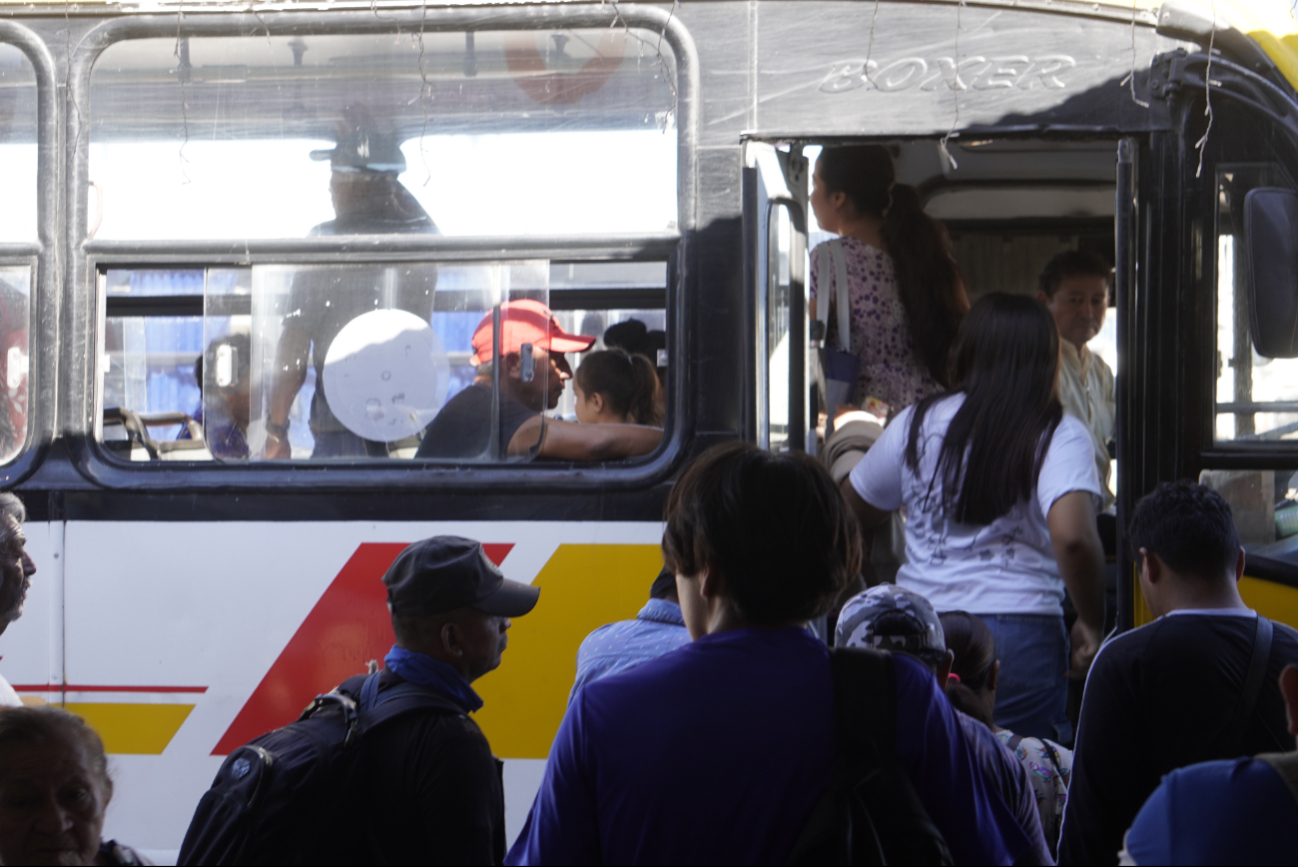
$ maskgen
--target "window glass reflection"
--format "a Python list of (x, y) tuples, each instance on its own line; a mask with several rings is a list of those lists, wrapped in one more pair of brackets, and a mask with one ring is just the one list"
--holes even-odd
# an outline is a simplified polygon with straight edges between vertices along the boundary
[(405, 34), (165, 38), (130, 40), (107, 47), (92, 72), (90, 137), (91, 235), (101, 239), (298, 238), (335, 219), (334, 233), (386, 231), (385, 223), (343, 221), (337, 210), (344, 183), (373, 174), (400, 185), (402, 204), (425, 213), (448, 235), (661, 231), (676, 221), (676, 142), (673, 58), (656, 34), (604, 29)]

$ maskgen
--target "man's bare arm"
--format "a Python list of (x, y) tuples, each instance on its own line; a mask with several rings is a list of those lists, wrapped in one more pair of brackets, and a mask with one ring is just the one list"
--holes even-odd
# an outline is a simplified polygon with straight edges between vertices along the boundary
[(540, 439), (540, 447), (535, 456), (557, 460), (584, 461), (605, 461), (625, 459), (650, 453), (660, 444), (663, 432), (661, 428), (624, 424), (581, 424), (546, 418), (538, 415), (525, 422), (513, 435), (508, 446), (508, 454), (518, 456), (532, 454)]
[[(300, 329), (289, 327), (284, 330), (278, 345), (276, 373), (270, 389), (268, 422), (275, 425), (286, 425), (294, 400), (305, 382), (311, 342), (309, 336)], [(287, 439), (271, 435), (266, 439), (265, 458), (291, 458), (291, 448)]]

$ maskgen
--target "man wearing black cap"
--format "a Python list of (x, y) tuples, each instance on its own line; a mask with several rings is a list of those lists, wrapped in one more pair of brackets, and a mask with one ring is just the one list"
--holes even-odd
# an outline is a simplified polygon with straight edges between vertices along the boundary
[(484, 735), (468, 715), (483, 705), (470, 683), (499, 666), (511, 618), (529, 613), (538, 601), (539, 589), (506, 579), (475, 540), (440, 535), (414, 544), (403, 550), (384, 576), (396, 640), (379, 679), (379, 693), (409, 681), (448, 699), (463, 710), (458, 714), (435, 710), (406, 713), (370, 733), (362, 743), (367, 753), (358, 766), (368, 768), (362, 802), (370, 809), (368, 835), (386, 863), (465, 864), (499, 864), (504, 856), (504, 802), (499, 766)]
[[(357, 316), (378, 309), (401, 309), (430, 320), (438, 274), (435, 264), (411, 264), (400, 267), (364, 266), (304, 266), (294, 278), (283, 320), (276, 370), (271, 386), (265, 452), (267, 458), (291, 458), (288, 427), (291, 408), (306, 379), (310, 360), (316, 370), (316, 387), (311, 403), (310, 426), (315, 442), (312, 458), (387, 456), (386, 444), (365, 440), (346, 427), (332, 412), (322, 383), (327, 353), (338, 333)], [(383, 129), (362, 106), (348, 106), (338, 127), (336, 147), (310, 152), (313, 160), (329, 160), (332, 171), (330, 189), (336, 218), (312, 228), (310, 235), (437, 234), (436, 224), (397, 178), (407, 167), (396, 132)]]

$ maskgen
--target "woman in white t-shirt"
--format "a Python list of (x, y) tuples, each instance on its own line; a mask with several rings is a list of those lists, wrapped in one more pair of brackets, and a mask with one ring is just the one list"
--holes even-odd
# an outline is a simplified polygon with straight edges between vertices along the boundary
[[(1088, 431), (1078, 420), (1064, 415), (1057, 396), (1058, 334), (1049, 313), (1031, 297), (993, 293), (975, 303), (962, 325), (952, 352), (952, 390), (921, 401), (898, 415), (845, 481), (842, 489), (867, 531), (883, 521), (890, 511), (906, 506), (906, 564), (899, 570), (896, 583), (926, 596), (938, 611), (963, 610), (978, 614), (994, 632), (1002, 663), (995, 723), (1023, 735), (1070, 743), (1072, 731), (1067, 719), (1067, 675), (1082, 676), (1099, 647), (1104, 612), (1103, 554), (1094, 519), (1101, 497)], [(1072, 670), (1062, 605), (1066, 588), (1079, 615), (1072, 637)]]

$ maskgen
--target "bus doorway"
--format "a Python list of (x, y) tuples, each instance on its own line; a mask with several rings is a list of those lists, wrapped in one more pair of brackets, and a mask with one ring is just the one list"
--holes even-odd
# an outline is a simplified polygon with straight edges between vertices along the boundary
[[(917, 188), (927, 214), (942, 223), (971, 303), (992, 291), (1037, 296), (1042, 269), (1059, 253), (1080, 250), (1095, 254), (1111, 267), (1115, 264), (1119, 141), (1112, 139), (1063, 140), (990, 137), (961, 143), (933, 139), (881, 142), (893, 157), (899, 183)], [(823, 449), (830, 412), (819, 390), (815, 351), (793, 352), (795, 330), (808, 336), (814, 350), (824, 340), (811, 320), (815, 289), (807, 279), (809, 252), (835, 236), (823, 230), (806, 204), (812, 169), (823, 148), (856, 142), (842, 141), (777, 144), (750, 141), (745, 144), (746, 264), (755, 315), (757, 434), (762, 447)], [(1100, 332), (1086, 346), (1117, 372), (1117, 316), (1107, 315)], [(1116, 298), (1112, 285), (1108, 298), (1110, 311)], [(1106, 482), (1116, 491), (1116, 471)], [(1110, 431), (1103, 437), (1107, 447), (1115, 435)]]

